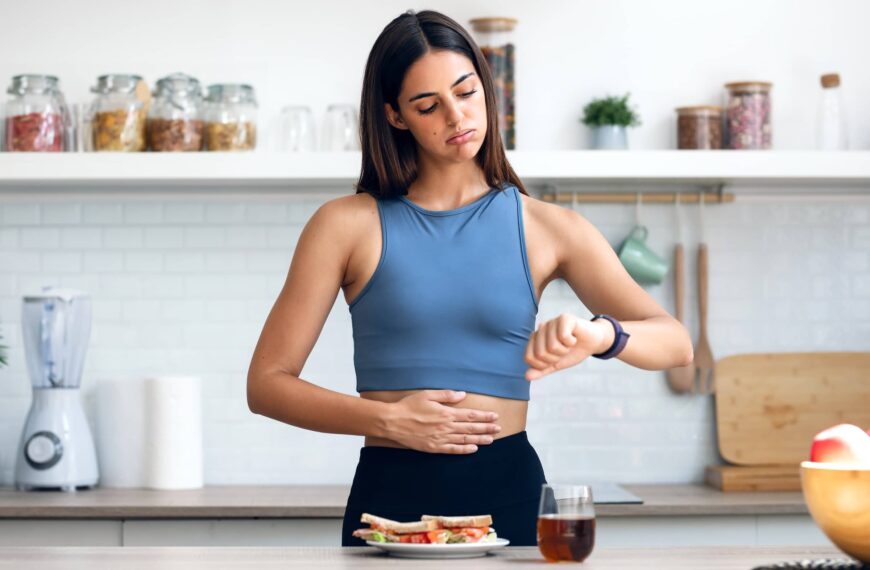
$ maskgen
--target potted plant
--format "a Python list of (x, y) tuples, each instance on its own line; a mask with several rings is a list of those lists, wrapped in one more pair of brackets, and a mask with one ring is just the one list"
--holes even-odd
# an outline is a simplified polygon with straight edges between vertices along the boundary
[(639, 116), (636, 111), (628, 105), (629, 93), (622, 97), (612, 96), (593, 100), (584, 107), (582, 123), (591, 128), (593, 136), (591, 145), (595, 149), (628, 149), (627, 127), (636, 126), (641, 124)]

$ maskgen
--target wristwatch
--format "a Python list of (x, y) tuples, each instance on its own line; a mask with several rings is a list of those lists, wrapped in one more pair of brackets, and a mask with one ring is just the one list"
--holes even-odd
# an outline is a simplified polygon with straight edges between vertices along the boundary
[(606, 314), (596, 314), (589, 322), (599, 319), (604, 319), (608, 321), (613, 325), (615, 333), (615, 337), (612, 345), (604, 352), (597, 354), (591, 356), (601, 359), (610, 359), (615, 357), (621, 353), (625, 347), (630, 334), (624, 331), (618, 320)]

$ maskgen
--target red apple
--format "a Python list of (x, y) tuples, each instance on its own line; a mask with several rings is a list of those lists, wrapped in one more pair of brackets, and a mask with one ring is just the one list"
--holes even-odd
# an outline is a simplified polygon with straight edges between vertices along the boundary
[(811, 446), (810, 460), (814, 462), (839, 463), (870, 463), (870, 432), (866, 432), (857, 426), (850, 424), (840, 424), (822, 431), (816, 435)]

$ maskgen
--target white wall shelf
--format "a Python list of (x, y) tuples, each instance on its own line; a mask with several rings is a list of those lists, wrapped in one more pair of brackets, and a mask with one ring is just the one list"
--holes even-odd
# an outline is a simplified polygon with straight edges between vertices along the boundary
[[(757, 192), (759, 187), (784, 192), (818, 191), (819, 187), (835, 193), (870, 193), (870, 151), (824, 152), (801, 151), (512, 151), (507, 154), (513, 167), (526, 184), (533, 186), (556, 185), (558, 189), (567, 188), (624, 191), (628, 188), (671, 185), (713, 187), (725, 184), (729, 192)], [(353, 186), (360, 168), (360, 152), (287, 154), (263, 152), (237, 153), (203, 153), (0, 153), (0, 192), (15, 192), (37, 188), (44, 191), (107, 191), (144, 188), (154, 191), (177, 191), (181, 189), (211, 191), (242, 190), (278, 192), (328, 186)]]

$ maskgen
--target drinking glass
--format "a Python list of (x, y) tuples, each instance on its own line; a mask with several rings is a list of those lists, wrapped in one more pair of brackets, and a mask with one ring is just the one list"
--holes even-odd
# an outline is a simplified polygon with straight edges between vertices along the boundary
[(568, 561), (573, 562), (582, 562), (589, 556), (594, 547), (595, 529), (595, 514), (591, 487), (587, 485), (574, 485), (544, 484), (542, 489), (537, 526), (537, 540), (540, 551), (546, 560), (552, 562)]
[(282, 108), (279, 123), (278, 150), (287, 152), (310, 151), (315, 150), (315, 130), (312, 110), (307, 106), (290, 105)]
[(348, 104), (333, 104), (328, 106), (324, 119), (322, 143), (322, 149), (326, 151), (344, 151), (359, 150), (358, 115), (355, 106)]

